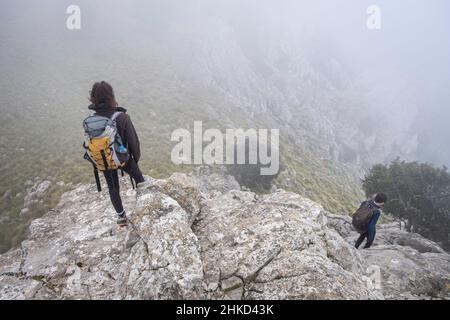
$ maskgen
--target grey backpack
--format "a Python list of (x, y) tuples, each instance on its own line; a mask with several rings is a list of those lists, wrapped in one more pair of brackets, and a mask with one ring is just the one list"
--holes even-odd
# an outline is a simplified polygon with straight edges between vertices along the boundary
[(98, 191), (101, 191), (101, 188), (98, 176), (98, 171), (108, 171), (122, 169), (130, 157), (126, 148), (123, 144), (120, 136), (117, 131), (116, 122), (117, 117), (122, 113), (120, 112), (115, 112), (111, 118), (100, 116), (95, 114), (88, 117), (83, 121), (83, 125), (85, 133), (85, 140), (83, 145), (85, 150), (84, 158), (89, 161), (93, 165)]

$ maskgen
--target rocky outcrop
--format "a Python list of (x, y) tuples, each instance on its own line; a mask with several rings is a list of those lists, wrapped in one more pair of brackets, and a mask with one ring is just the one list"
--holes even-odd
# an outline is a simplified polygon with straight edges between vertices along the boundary
[[(366, 264), (370, 266), (371, 271), (379, 276), (379, 285), (383, 290), (384, 296), (389, 299), (434, 298), (450, 298), (450, 256), (437, 244), (414, 233), (409, 233), (400, 229), (398, 223), (381, 224), (377, 229), (376, 240), (370, 250), (359, 250), (360, 255)], [(350, 243), (354, 243), (358, 235), (352, 230), (350, 218), (328, 214), (328, 226), (334, 228)]]
[(281, 191), (270, 195), (259, 197), (254, 193), (235, 190), (207, 201), (194, 230), (198, 236), (205, 273), (205, 282), (219, 285), (211, 297), (218, 298), (270, 299), (369, 299), (382, 298), (382, 293), (371, 287), (369, 279), (365, 277), (360, 259), (351, 247), (333, 230), (326, 228), (326, 217), (320, 206), (296, 194)]
[(124, 178), (121, 183), (124, 205), (128, 212), (130, 224), (127, 228), (118, 228), (115, 223), (115, 215), (106, 192), (97, 193), (94, 185), (81, 185), (63, 195), (58, 206), (41, 218), (32, 221), (28, 238), (21, 246), (0, 256), (0, 299), (347, 299), (448, 298), (450, 258), (439, 246), (417, 235), (405, 233), (390, 225), (380, 228), (376, 245), (370, 250), (356, 250), (352, 245), (355, 236), (346, 218), (327, 213), (317, 204), (296, 194), (281, 190), (265, 195), (242, 191), (234, 179), (222, 173), (201, 169), (190, 175), (176, 173), (166, 180), (150, 179), (146, 189), (136, 193)]

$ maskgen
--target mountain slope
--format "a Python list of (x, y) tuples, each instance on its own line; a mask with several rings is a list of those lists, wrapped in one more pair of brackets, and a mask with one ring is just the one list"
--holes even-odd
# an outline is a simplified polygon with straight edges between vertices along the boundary
[[(292, 20), (281, 21), (275, 12), (254, 10), (251, 4), (223, 2), (223, 8), (201, 0), (198, 6), (152, 2), (146, 5), (119, 1), (108, 2), (108, 14), (104, 15), (103, 4), (90, 1), (79, 1), (83, 11), (83, 27), (75, 33), (64, 28), (62, 15), (67, 8), (63, 2), (51, 0), (51, 9), (39, 4), (30, 4), (17, 11), (12, 2), (5, 5), (2, 15), (0, 62), (2, 73), (0, 80), (1, 111), (0, 142), (1, 156), (0, 185), (0, 253), (16, 246), (24, 239), (29, 222), (43, 214), (57, 204), (62, 188), (51, 188), (40, 201), (29, 207), (25, 197), (31, 181), (38, 184), (47, 180), (56, 183), (62, 180), (67, 185), (93, 181), (89, 164), (82, 159), (82, 120), (87, 114), (89, 90), (95, 81), (106, 80), (114, 86), (119, 104), (127, 109), (141, 138), (143, 155), (141, 163), (144, 172), (159, 179), (175, 172), (191, 169), (174, 165), (170, 158), (172, 131), (181, 128), (192, 129), (193, 121), (203, 121), (205, 128), (280, 128), (283, 170), (276, 182), (278, 186), (310, 198), (332, 211), (347, 214), (362, 197), (359, 179), (368, 165), (400, 156), (412, 158), (417, 146), (416, 135), (407, 130), (414, 116), (414, 110), (396, 108), (398, 88), (379, 93), (368, 85), (331, 42), (302, 28), (296, 28)], [(389, 114), (379, 124), (375, 121), (383, 110)], [(386, 105), (381, 97), (388, 97), (395, 105)]]

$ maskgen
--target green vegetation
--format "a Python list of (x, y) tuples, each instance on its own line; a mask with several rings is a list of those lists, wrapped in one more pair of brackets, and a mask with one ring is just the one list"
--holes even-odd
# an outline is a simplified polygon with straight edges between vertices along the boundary
[(276, 180), (277, 185), (289, 191), (294, 191), (319, 203), (327, 210), (333, 212), (347, 215), (353, 213), (364, 196), (359, 186), (356, 178), (351, 176), (346, 168), (334, 161), (321, 159), (308, 150), (299, 149), (292, 141), (288, 140), (282, 143), (280, 151), (281, 161), (283, 168)]
[[(229, 103), (222, 93), (213, 91), (186, 79), (179, 71), (184, 69), (174, 61), (168, 60), (158, 47), (144, 48), (124, 47), (122, 51), (115, 51), (111, 59), (102, 59), (100, 53), (80, 50), (76, 45), (67, 44), (55, 58), (42, 43), (44, 50), (35, 52), (32, 59), (20, 57), (21, 64), (2, 61), (5, 76), (0, 78), (1, 105), (0, 149), (4, 151), (0, 156), (0, 199), (0, 252), (6, 251), (12, 246), (17, 246), (25, 237), (30, 220), (41, 216), (56, 205), (61, 193), (80, 183), (94, 183), (91, 167), (82, 157), (83, 151), (81, 146), (83, 134), (81, 122), (89, 114), (87, 97), (92, 84), (99, 80), (108, 80), (115, 89), (119, 104), (127, 109), (140, 136), (143, 157), (140, 164), (145, 174), (158, 178), (164, 178), (177, 171), (188, 172), (193, 166), (176, 166), (170, 160), (170, 152), (174, 144), (170, 140), (172, 131), (178, 128), (192, 129), (194, 120), (202, 120), (204, 128), (216, 128), (223, 131), (228, 128), (270, 128), (270, 119), (257, 114), (250, 116), (241, 109)], [(320, 159), (307, 149), (299, 147), (294, 141), (286, 139), (281, 131), (280, 159), (282, 167), (276, 182), (278, 187), (297, 192), (320, 203), (328, 210), (347, 214), (353, 211), (361, 196), (357, 180), (349, 176), (347, 169), (333, 162)], [(22, 217), (18, 214), (23, 207), (27, 181), (36, 179), (52, 181), (52, 186), (43, 201), (32, 207), (30, 215)], [(5, 56), (16, 57), (16, 51), (5, 52)], [(55, 184), (60, 181), (66, 182), (63, 188)], [(85, 62), (95, 60), (95, 65)]]
[(389, 199), (385, 209), (393, 215), (393, 216), (405, 222), (406, 228), (409, 232), (413, 231), (418, 233), (441, 244), (446, 250), (450, 250), (450, 175), (446, 167), (438, 168), (426, 163), (410, 162), (401, 161), (398, 159), (388, 165), (376, 164), (371, 170), (363, 182), (363, 188), (368, 196), (378, 192), (387, 192)]

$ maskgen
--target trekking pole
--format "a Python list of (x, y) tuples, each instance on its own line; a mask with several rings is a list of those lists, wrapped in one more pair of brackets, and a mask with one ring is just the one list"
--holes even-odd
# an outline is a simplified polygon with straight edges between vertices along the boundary
[[(135, 184), (133, 180), (133, 178), (131, 174), (129, 174), (131, 183), (132, 185), (133, 190), (135, 190)], [(130, 151), (129, 156), (129, 161), (134, 161), (133, 156)], [(129, 150), (128, 146), (128, 142), (126, 146), (127, 150)]]
[(101, 192), (101, 185), (99, 177), (97, 168), (93, 164), (94, 175), (97, 187), (98, 192)]
[(135, 184), (131, 175), (130, 176), (130, 180), (132, 185), (133, 191), (135, 188)]

